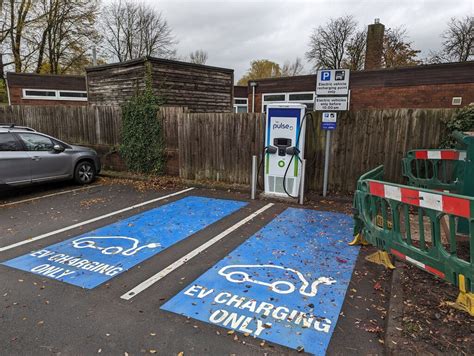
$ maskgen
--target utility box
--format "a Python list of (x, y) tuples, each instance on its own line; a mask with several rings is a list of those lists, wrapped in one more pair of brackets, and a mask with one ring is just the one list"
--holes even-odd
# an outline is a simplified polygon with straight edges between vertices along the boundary
[(298, 197), (300, 188), (302, 159), (304, 158), (305, 130), (306, 123), (304, 119), (306, 106), (302, 104), (285, 104), (268, 104), (266, 114), (265, 147), (265, 159), (264, 182), (265, 194), (285, 197), (289, 196), (294, 198)]

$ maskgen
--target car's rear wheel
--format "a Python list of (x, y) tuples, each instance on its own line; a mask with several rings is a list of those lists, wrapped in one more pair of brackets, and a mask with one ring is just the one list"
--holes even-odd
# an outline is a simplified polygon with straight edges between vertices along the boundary
[(92, 183), (94, 180), (96, 176), (96, 171), (93, 163), (88, 161), (83, 161), (78, 164), (77, 165), (75, 169), (74, 179), (77, 183), (82, 185)]

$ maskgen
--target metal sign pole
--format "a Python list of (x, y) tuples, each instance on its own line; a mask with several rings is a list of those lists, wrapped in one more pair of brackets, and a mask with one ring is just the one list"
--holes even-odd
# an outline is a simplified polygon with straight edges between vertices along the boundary
[(306, 165), (306, 159), (303, 159), (302, 161), (301, 178), (300, 185), (300, 189), (299, 204), (302, 205), (304, 204), (305, 183)]
[(252, 167), (251, 186), (251, 199), (254, 200), (255, 200), (256, 196), (256, 192), (257, 178), (258, 180), (257, 173), (257, 157), (258, 156), (254, 155), (252, 157)]
[(326, 134), (325, 153), (324, 167), (323, 186), (323, 197), (326, 197), (327, 193), (328, 179), (329, 161), (330, 147), (331, 132), (330, 130), (326, 130)]

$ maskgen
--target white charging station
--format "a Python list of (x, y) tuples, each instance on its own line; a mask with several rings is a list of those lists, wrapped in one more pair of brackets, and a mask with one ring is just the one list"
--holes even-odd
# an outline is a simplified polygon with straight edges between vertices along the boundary
[(305, 133), (306, 124), (304, 118), (306, 106), (302, 104), (271, 104), (267, 106), (266, 117), (265, 144), (264, 181), (265, 194), (286, 197), (289, 195), (293, 197), (298, 197), (301, 180), (301, 163), (304, 157)]

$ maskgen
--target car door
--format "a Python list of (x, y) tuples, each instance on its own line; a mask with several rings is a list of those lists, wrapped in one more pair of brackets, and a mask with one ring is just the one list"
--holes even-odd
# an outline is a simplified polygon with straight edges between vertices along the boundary
[(55, 179), (61, 179), (69, 176), (71, 172), (71, 164), (70, 157), (64, 152), (55, 151), (53, 147), (55, 143), (51, 138), (37, 133), (26, 133), (17, 133), (19, 137), (23, 142), (27, 150), (31, 163), (31, 176), (33, 182)]
[(24, 151), (22, 145), (12, 133), (0, 133), (0, 184), (8, 184), (12, 185), (21, 184), (26, 184), (31, 182), (31, 160), (27, 152)]

